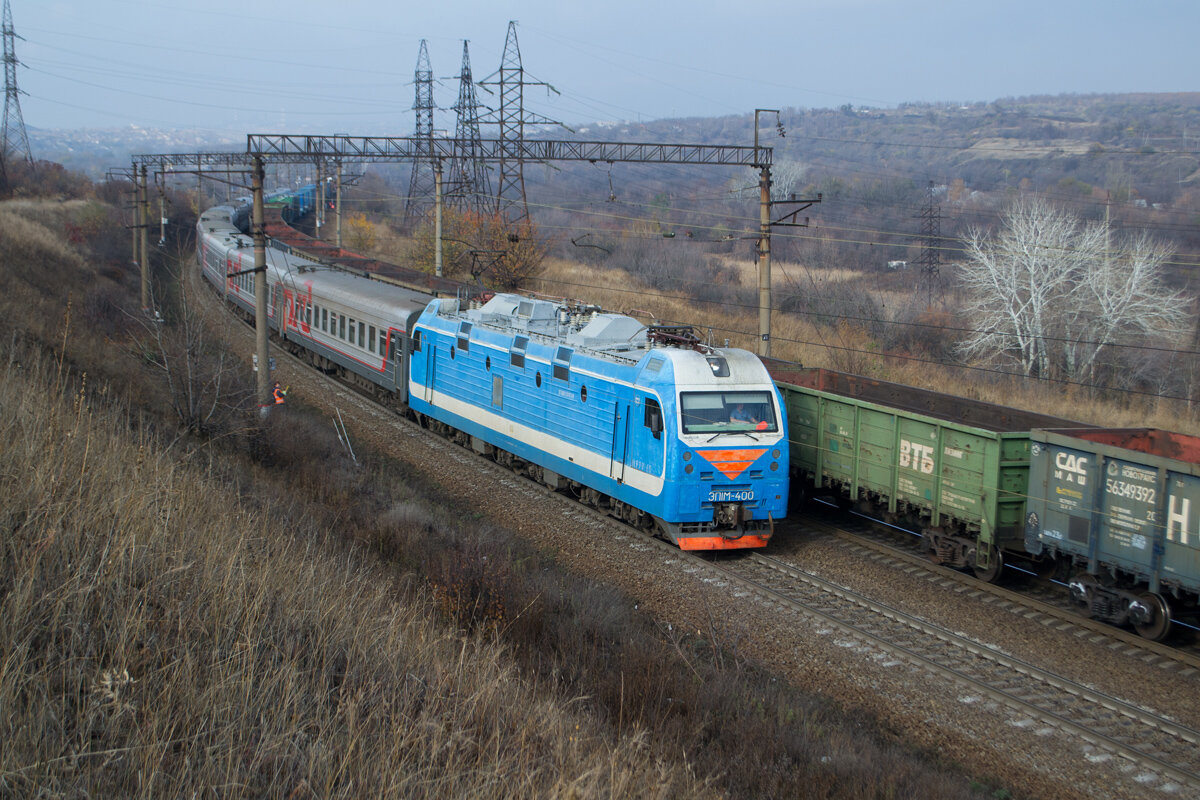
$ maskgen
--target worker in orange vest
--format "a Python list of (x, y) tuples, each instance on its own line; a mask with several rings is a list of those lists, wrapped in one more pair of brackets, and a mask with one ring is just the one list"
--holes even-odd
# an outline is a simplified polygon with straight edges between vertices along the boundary
[(284, 404), (287, 390), (281, 387), (279, 382), (275, 381), (273, 388), (274, 404)]

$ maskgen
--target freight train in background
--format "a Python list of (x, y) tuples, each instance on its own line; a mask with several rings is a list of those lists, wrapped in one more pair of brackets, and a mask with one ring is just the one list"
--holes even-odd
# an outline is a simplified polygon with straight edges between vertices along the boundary
[[(330, 267), (297, 254), (270, 248), (267, 257), (268, 316), (271, 332), (288, 351), (401, 409), (431, 429), (637, 527), (657, 532), (682, 548), (711, 550), (764, 547), (786, 510), (789, 469), (782, 399), (762, 363), (749, 351), (705, 345), (686, 328), (654, 326), (592, 306), (505, 294), (439, 297)], [(245, 235), (249, 198), (206, 210), (197, 222), (197, 250), (203, 274), (224, 299), (252, 319), (255, 307), (252, 239)], [(272, 203), (310, 204), (311, 190), (268, 197)]]
[[(688, 550), (764, 547), (788, 503), (822, 495), (921, 534), (930, 559), (995, 582), (1008, 564), (1061, 581), (1085, 613), (1159, 641), (1179, 625), (1195, 628), (1200, 612), (1200, 439), (1162, 431), (1093, 429), (1067, 420), (847, 374), (770, 360), (765, 365), (745, 350), (705, 347), (685, 330), (650, 326), (596, 308), (500, 294), (480, 305), (432, 296), (331, 269), (293, 253), (272, 251), (268, 263), (271, 329), (289, 349), (413, 414), (424, 424), (633, 524), (655, 530)], [(199, 221), (198, 249), (205, 276), (231, 303), (252, 314), (247, 200), (208, 210)], [(312, 189), (273, 198), (297, 215), (312, 205)]]

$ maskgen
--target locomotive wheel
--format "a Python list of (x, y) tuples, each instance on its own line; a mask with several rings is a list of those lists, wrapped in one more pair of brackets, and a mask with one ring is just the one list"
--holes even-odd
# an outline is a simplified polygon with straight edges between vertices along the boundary
[[(992, 545), (979, 542), (977, 546), (975, 564), (972, 568), (976, 577), (984, 582), (991, 583), (995, 582), (1003, 571), (1004, 562), (1002, 553)], [(990, 565), (985, 568), (978, 565), (978, 553), (984, 550), (988, 553)]]
[(1135, 629), (1140, 636), (1153, 641), (1161, 641), (1169, 635), (1172, 625), (1170, 607), (1161, 595), (1154, 593), (1145, 593), (1140, 596), (1141, 601), (1151, 609), (1152, 617), (1147, 624), (1135, 624)]

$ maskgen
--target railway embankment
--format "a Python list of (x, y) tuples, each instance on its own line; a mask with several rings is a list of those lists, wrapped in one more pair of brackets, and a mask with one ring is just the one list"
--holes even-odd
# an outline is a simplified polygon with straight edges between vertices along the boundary
[[(215, 319), (205, 328), (203, 301), (166, 305), (182, 263), (159, 265), (162, 320), (139, 317), (136, 273), (116, 262), (95, 263), (85, 244), (60, 241), (61, 223), (75, 211), (52, 204), (26, 209), (0, 239), (0, 266), (9, 277), (0, 340), (4, 525), (0, 644), (3, 660), (0, 781), (12, 793), (181, 796), (210, 790), (304, 798), (337, 794), (574, 796), (989, 796), (982, 783), (1005, 773), (915, 748), (863, 708), (849, 710), (813, 686), (802, 692), (753, 665), (712, 607), (695, 631), (645, 613), (645, 604), (665, 612), (656, 574), (636, 584), (653, 602), (557, 566), (550, 544), (508, 534), (522, 519), (472, 502), (452, 457), (432, 473), (394, 456), (397, 445), (424, 459), (431, 451), (381, 425), (371, 433), (372, 411), (352, 420), (359, 464), (340, 447), (320, 409), (360, 402), (297, 373), (286, 409), (262, 423), (244, 391), (251, 383), (237, 322)], [(169, 366), (205, 366), (196, 391), (221, 374), (226, 392), (203, 396), (230, 412), (199, 428), (183, 424)], [(557, 529), (565, 525), (515, 491), (496, 499), (510, 513), (531, 511)], [(204, 343), (167, 334), (208, 330)], [(189, 346), (202, 348), (206, 357), (189, 362)]]

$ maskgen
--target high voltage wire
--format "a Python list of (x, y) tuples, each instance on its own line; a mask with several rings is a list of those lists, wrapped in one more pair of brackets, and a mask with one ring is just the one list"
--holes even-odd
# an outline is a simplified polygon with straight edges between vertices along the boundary
[[(1047, 378), (970, 364), (946, 362), (907, 354), (889, 353), (789, 338), (773, 336), (772, 341), (839, 350), (882, 358), (890, 358), (951, 368), (961, 369), (1056, 384), (1109, 391), (1171, 400), (1190, 401), (1188, 397), (1163, 394), (1063, 379)], [(703, 303), (721, 306), (730, 304), (684, 296), (663, 295), (612, 286), (601, 286), (575, 283), (567, 281), (538, 278), (547, 283), (570, 287), (613, 291), (640, 296), (656, 296), (660, 298)], [(745, 331), (717, 326), (702, 325), (706, 329), (754, 338), (758, 336), (757, 332)], [(682, 324), (692, 324), (680, 319)]]
[[(837, 317), (848, 320), (873, 324), (898, 326), (947, 331), (966, 334), (977, 334), (986, 333), (1015, 339), (1019, 334), (962, 327), (852, 315), (836, 312), (801, 310), (792, 310), (784, 313), (805, 317)], [(1043, 335), (1032, 338), (1045, 342), (1062, 342), (1118, 349), (1139, 350), (1185, 356), (1200, 356), (1200, 351), (1164, 347), (1151, 345), (1076, 339)], [(676, 300), (689, 300), (732, 309), (757, 310), (759, 305), (728, 301), (706, 300), (641, 290), (619, 290), (625, 293), (632, 293), (642, 297)], [(799, 298), (821, 303), (855, 305), (854, 301), (797, 291), (790, 293), (774, 292), (777, 301)], [(706, 282), (675, 278), (676, 283), (709, 286)], [(400, 195), (373, 193), (376, 198), (403, 199)], [(564, 226), (538, 226), (554, 229), (583, 230)], [(647, 236), (638, 238), (649, 241), (659, 241), (661, 236)], [(605, 287), (578, 284), (580, 288), (600, 289)], [(386, 218), (401, 219), (400, 215), (382, 215)], [(955, 364), (946, 364), (946, 366), (966, 366)], [(1016, 375), (1020, 373), (1002, 373)]]

